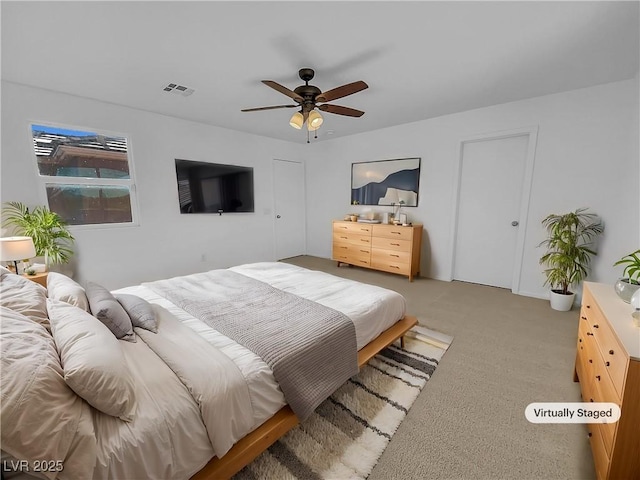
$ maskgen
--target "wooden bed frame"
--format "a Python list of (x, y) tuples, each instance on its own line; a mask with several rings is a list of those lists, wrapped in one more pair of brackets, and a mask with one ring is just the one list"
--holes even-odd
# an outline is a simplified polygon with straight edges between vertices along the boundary
[[(193, 476), (191, 480), (217, 480), (228, 479), (238, 472), (299, 423), (298, 419), (287, 404), (259, 427), (240, 440), (221, 458), (213, 457), (208, 464)], [(358, 353), (358, 361), (359, 367), (363, 366), (373, 357), (399, 338), (404, 348), (404, 334), (418, 323), (415, 316), (406, 316), (383, 332), (379, 336), (364, 347)]]

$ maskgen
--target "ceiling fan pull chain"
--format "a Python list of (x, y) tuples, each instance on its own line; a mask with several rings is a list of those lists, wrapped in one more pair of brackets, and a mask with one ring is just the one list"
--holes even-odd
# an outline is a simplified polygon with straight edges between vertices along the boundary
[(307, 143), (310, 143), (309, 134), (309, 130), (307, 130)]

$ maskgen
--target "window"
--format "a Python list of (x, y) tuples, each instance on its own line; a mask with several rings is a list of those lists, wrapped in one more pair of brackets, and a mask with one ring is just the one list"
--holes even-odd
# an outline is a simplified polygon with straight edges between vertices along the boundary
[(126, 138), (90, 132), (32, 124), (31, 128), (39, 175), (43, 181), (50, 210), (55, 212), (70, 225), (111, 224), (134, 223), (133, 199), (134, 185), (131, 174)]

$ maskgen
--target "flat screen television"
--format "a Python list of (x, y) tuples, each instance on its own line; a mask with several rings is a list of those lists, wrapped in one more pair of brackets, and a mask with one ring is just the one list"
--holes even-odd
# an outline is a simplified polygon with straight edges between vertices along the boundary
[(182, 214), (198, 213), (254, 212), (254, 197), (253, 168), (249, 167), (175, 159), (180, 209)]

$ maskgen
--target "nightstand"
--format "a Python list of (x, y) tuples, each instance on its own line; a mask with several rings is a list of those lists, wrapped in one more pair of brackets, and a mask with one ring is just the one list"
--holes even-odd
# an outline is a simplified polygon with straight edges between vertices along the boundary
[(45, 273), (37, 273), (33, 275), (24, 274), (20, 275), (43, 286), (46, 288), (47, 284), (47, 280), (48, 272), (43, 272)]

